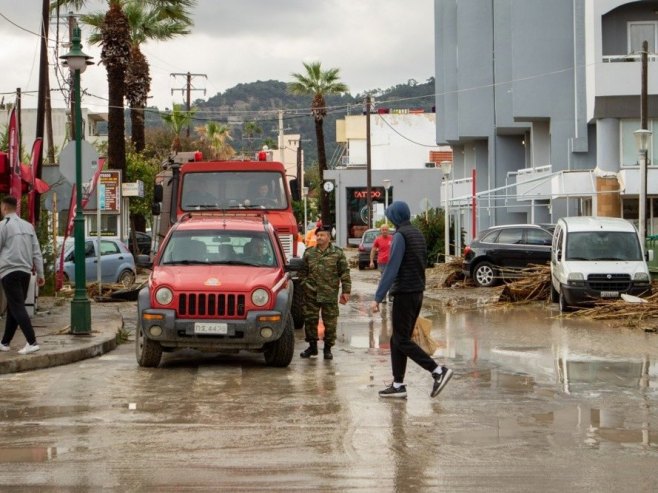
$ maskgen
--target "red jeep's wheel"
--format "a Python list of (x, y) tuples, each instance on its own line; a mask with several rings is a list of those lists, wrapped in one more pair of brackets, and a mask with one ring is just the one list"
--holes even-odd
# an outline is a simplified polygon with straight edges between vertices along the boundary
[(138, 364), (143, 367), (157, 367), (160, 363), (162, 352), (162, 348), (160, 344), (145, 337), (140, 323), (138, 323), (136, 330), (136, 356)]
[(288, 314), (285, 328), (280, 338), (277, 340), (267, 344), (265, 348), (264, 354), (267, 365), (275, 367), (287, 367), (290, 363), (293, 357), (294, 351), (294, 334), (293, 323), (291, 314)]

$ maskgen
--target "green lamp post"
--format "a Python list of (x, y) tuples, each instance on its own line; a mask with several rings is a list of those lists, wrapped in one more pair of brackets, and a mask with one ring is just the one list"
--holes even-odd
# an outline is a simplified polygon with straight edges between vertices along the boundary
[(60, 57), (64, 60), (63, 65), (68, 67), (72, 75), (73, 81), (75, 116), (75, 160), (76, 181), (75, 185), (76, 201), (76, 212), (74, 220), (75, 287), (74, 295), (71, 305), (71, 330), (73, 334), (87, 335), (91, 333), (91, 309), (86, 290), (84, 219), (82, 208), (82, 154), (81, 143), (82, 123), (80, 93), (80, 74), (86, 70), (87, 65), (91, 63), (91, 57), (82, 52), (80, 28), (76, 26), (73, 30), (70, 52)]

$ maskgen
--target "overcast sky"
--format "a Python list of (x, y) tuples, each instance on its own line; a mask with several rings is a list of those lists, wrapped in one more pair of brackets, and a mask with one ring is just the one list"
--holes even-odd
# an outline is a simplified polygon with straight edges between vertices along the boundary
[[(172, 89), (183, 88), (186, 80), (169, 76), (173, 72), (206, 74), (208, 79), (194, 78), (194, 88), (207, 90), (192, 92), (192, 99), (206, 99), (237, 84), (270, 79), (289, 81), (291, 72), (303, 71), (302, 61), (320, 60), (325, 68), (340, 67), (342, 81), (348, 85), (352, 94), (375, 88), (386, 88), (413, 78), (421, 82), (434, 75), (434, 45), (433, 0), (199, 0), (193, 14), (194, 22), (193, 33), (170, 41), (148, 43), (142, 48), (150, 63), (152, 80), (150, 104), (163, 109), (183, 100), (182, 92), (171, 93)], [(42, 1), (38, 0), (0, 0), (0, 65), (2, 69), (0, 93), (12, 93), (18, 87), (26, 92), (38, 90), (39, 37), (24, 30), (38, 33)], [(103, 66), (92, 65), (82, 76), (82, 85), (91, 95), (84, 97), (83, 105), (97, 111), (106, 111), (107, 85)], [(101, 49), (86, 43), (90, 28), (83, 27), (83, 50), (98, 62)], [(36, 107), (36, 94), (26, 93), (22, 103), (27, 107)], [(88, 6), (98, 9), (107, 6), (107, 0), (88, 0)], [(65, 104), (61, 94), (53, 93), (53, 106), (60, 107)], [(56, 39), (56, 25), (52, 23), (49, 38)], [(58, 87), (58, 79), (52, 79), (50, 87)], [(5, 95), (5, 101), (14, 101), (13, 94)], [(60, 39), (68, 40), (68, 33), (60, 33)]]

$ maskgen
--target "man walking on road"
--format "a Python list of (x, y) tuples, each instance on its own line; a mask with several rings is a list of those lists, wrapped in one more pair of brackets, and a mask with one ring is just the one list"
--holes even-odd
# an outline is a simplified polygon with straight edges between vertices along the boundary
[(375, 264), (374, 263), (376, 256), (377, 262), (377, 267), (380, 272), (384, 271), (389, 259), (390, 249), (392, 241), (392, 237), (389, 233), (389, 227), (386, 223), (380, 226), (380, 233), (374, 241), (370, 253), (370, 267), (374, 268)]
[[(304, 288), (304, 312), (306, 340), (310, 346), (299, 355), (303, 358), (309, 358), (318, 354), (318, 334), (317, 330), (321, 311), (325, 329), (323, 354), (325, 359), (329, 360), (334, 359), (330, 349), (335, 343), (336, 338), (337, 320), (339, 312), (338, 303), (345, 304), (349, 301), (351, 289), (351, 281), (348, 263), (342, 250), (331, 243), (331, 226), (327, 225), (317, 229), (317, 245), (306, 249), (303, 256), (304, 266), (300, 272), (301, 284)], [(339, 299), (339, 285), (341, 292)]]
[(408, 357), (431, 373), (434, 380), (430, 396), (436, 397), (452, 377), (453, 371), (444, 366), (440, 366), (410, 338), (421, 309), (425, 287), (425, 271), (427, 259), (426, 243), (423, 234), (410, 223), (410, 210), (406, 202), (394, 201), (386, 210), (385, 215), (396, 227), (396, 232), (393, 238), (388, 264), (381, 278), (371, 306), (373, 312), (379, 312), (379, 305), (384, 299), (388, 290), (395, 298), (392, 311), (392, 334), (390, 343), (393, 383), (387, 388), (379, 392), (381, 398), (406, 398), (406, 388), (404, 381)]
[(25, 307), (25, 299), (27, 295), (32, 272), (36, 269), (38, 286), (43, 286), (45, 282), (42, 255), (34, 228), (29, 222), (23, 220), (16, 214), (17, 202), (16, 197), (7, 196), (2, 199), (0, 210), (4, 219), (0, 223), (0, 277), (7, 301), (7, 309), (5, 330), (0, 345), (0, 351), (10, 351), (9, 345), (19, 325), (28, 343), (18, 353), (23, 354), (29, 354), (39, 350), (32, 324)]

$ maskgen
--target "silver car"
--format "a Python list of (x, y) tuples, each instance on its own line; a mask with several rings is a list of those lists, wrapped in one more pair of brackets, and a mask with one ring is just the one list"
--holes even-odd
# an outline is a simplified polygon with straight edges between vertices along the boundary
[[(127, 287), (133, 284), (136, 274), (136, 270), (134, 258), (126, 245), (118, 239), (102, 238), (100, 244), (101, 281), (105, 283), (120, 283)], [(86, 282), (93, 282), (97, 280), (98, 253), (99, 243), (97, 238), (86, 238), (85, 244)], [(74, 245), (69, 245), (64, 256), (64, 274), (65, 282), (75, 283), (75, 256)], [(59, 258), (55, 264), (59, 270)]]

